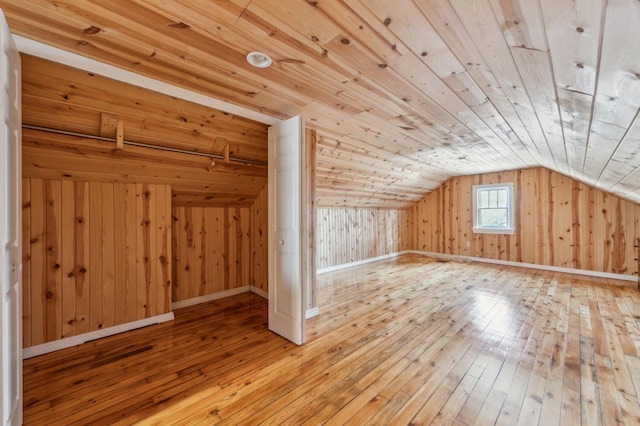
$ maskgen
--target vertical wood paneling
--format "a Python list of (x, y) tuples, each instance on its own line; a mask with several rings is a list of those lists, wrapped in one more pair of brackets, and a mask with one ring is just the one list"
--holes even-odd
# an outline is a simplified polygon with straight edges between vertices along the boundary
[[(114, 323), (123, 323), (127, 321), (127, 285), (126, 250), (115, 250), (114, 255), (114, 299), (116, 302), (114, 308)], [(114, 247), (126, 247), (126, 209), (117, 207), (114, 211)], [(126, 207), (126, 198), (125, 185), (117, 183), (114, 186), (114, 206)]]
[(75, 182), (75, 206), (74, 215), (75, 225), (74, 229), (75, 251), (74, 261), (75, 267), (76, 313), (76, 332), (80, 334), (92, 331), (89, 320), (90, 316), (90, 293), (88, 269), (91, 261), (90, 252), (90, 236), (88, 222), (90, 216), (89, 211), (89, 182)]
[(137, 234), (138, 223), (137, 212), (137, 190), (136, 185), (125, 185), (125, 196), (126, 204), (124, 205), (125, 217), (126, 259), (126, 295), (127, 321), (133, 321), (139, 318), (137, 306), (137, 263), (138, 259)]
[[(166, 185), (147, 185), (144, 192), (142, 185), (126, 184), (30, 179), (24, 179), (23, 237), (26, 244), (25, 254), (30, 260), (24, 264), (24, 346), (27, 347), (140, 319), (148, 315), (168, 312), (171, 304), (161, 297), (163, 289), (170, 285), (171, 265), (166, 259), (171, 253), (169, 246), (170, 187)], [(150, 310), (136, 310), (136, 297), (149, 302)], [(142, 280), (138, 282), (136, 267), (139, 262)], [(156, 272), (156, 276), (145, 270), (145, 262)], [(137, 296), (136, 284), (145, 293)], [(146, 209), (145, 204), (152, 201), (156, 204)], [(138, 255), (146, 250), (147, 257)]]
[(31, 341), (32, 320), (31, 313), (31, 295), (32, 289), (30, 285), (24, 285), (24, 283), (31, 283), (31, 184), (30, 179), (22, 179), (22, 200), (23, 204), (22, 221), (23, 226), (22, 237), (23, 263), (22, 313), (23, 321), (23, 347), (26, 346), (26, 343)]
[(62, 193), (60, 181), (46, 181), (45, 185), (46, 191), (46, 204), (45, 208), (46, 224), (46, 260), (45, 311), (46, 324), (45, 335), (47, 342), (61, 338), (62, 332), (62, 295), (61, 287), (62, 283), (61, 264), (61, 258), (62, 222), (61, 218), (62, 212)]
[(62, 301), (62, 337), (72, 336), (77, 334), (76, 320), (75, 257), (75, 237), (74, 233), (75, 221), (75, 193), (74, 189), (75, 185), (73, 181), (62, 181), (62, 211), (66, 213), (62, 215), (62, 249), (61, 253), (62, 277), (62, 287), (61, 291)]
[(238, 211), (240, 221), (239, 232), (240, 250), (239, 254), (240, 258), (240, 272), (239, 283), (242, 285), (246, 285), (251, 282), (251, 234), (250, 221), (251, 213), (250, 209), (244, 208)]
[(46, 245), (45, 196), (45, 190), (44, 181), (40, 179), (31, 179), (31, 222), (30, 226), (31, 230), (31, 236), (30, 240), (31, 250), (31, 256), (30, 285), (24, 282), (22, 286), (29, 286), (31, 299), (30, 303), (31, 319), (31, 339), (30, 344), (43, 344), (46, 340), (45, 336), (46, 322), (45, 310), (46, 262), (45, 254), (46, 252)]
[(268, 291), (268, 283), (267, 234), (268, 212), (267, 203), (268, 197), (266, 184), (251, 207), (251, 215), (252, 219), (251, 223), (252, 245), (252, 257), (251, 262), (252, 274), (251, 281), (252, 285), (264, 291)]
[(148, 231), (148, 194), (146, 194), (148, 186), (147, 184), (136, 184), (136, 220), (138, 224), (136, 229), (137, 239), (137, 269), (136, 292), (136, 316), (144, 318), (150, 314), (149, 297), (147, 289), (150, 285), (150, 273)]
[(117, 231), (115, 227), (115, 222), (114, 209), (116, 205), (114, 202), (114, 184), (101, 184), (102, 207), (103, 211), (102, 242), (102, 255), (104, 259), (110, 259), (102, 263), (102, 327), (110, 327), (115, 325), (115, 304), (115, 272), (114, 268), (115, 262), (115, 234)]
[(158, 227), (158, 243), (159, 255), (158, 259), (160, 266), (158, 281), (162, 284), (158, 291), (158, 313), (163, 313), (171, 311), (171, 260), (172, 256), (171, 233), (171, 189), (168, 185), (156, 191), (158, 198), (156, 210), (160, 224)]
[(207, 210), (212, 213), (210, 224), (213, 238), (212, 243), (209, 247), (210, 251), (213, 247), (212, 253), (214, 257), (210, 263), (214, 265), (214, 276), (218, 278), (212, 281), (210, 280), (206, 291), (211, 293), (225, 290), (225, 283), (229, 277), (225, 265), (225, 254), (226, 246), (224, 245), (226, 228), (225, 225), (225, 209), (221, 208), (211, 208)]
[(409, 249), (413, 247), (413, 240), (412, 236), (416, 228), (408, 228), (415, 220), (410, 209), (395, 210), (387, 209), (352, 208), (318, 208), (316, 214), (316, 240), (316, 263), (318, 269), (354, 262)]
[(88, 220), (89, 228), (89, 259), (88, 272), (89, 294), (89, 324), (90, 330), (102, 329), (102, 294), (103, 290), (102, 285), (103, 247), (103, 210), (101, 192), (101, 183), (93, 182), (89, 182), (89, 216)]
[[(626, 274), (638, 274), (633, 244), (639, 231), (640, 206), (606, 193), (565, 176), (543, 168), (521, 170), (453, 178), (416, 203), (417, 240), (414, 247), (419, 250), (589, 270)], [(476, 183), (513, 182), (516, 196), (516, 233), (512, 235), (473, 234), (471, 219), (471, 188)]]
[(253, 285), (267, 291), (267, 260), (266, 222), (267, 218), (266, 196), (260, 195), (252, 207), (195, 207), (173, 206), (173, 241), (174, 274), (173, 301), (180, 301), (249, 285)]
[(225, 290), (238, 287), (237, 282), (238, 270), (237, 272), (238, 261), (237, 257), (238, 255), (237, 251), (238, 247), (237, 232), (236, 233), (238, 218), (236, 212), (237, 208), (227, 208), (225, 211), (225, 232), (224, 236), (225, 246), (225, 252), (223, 255), (225, 262), (224, 268), (225, 270), (225, 274), (228, 278), (225, 282)]

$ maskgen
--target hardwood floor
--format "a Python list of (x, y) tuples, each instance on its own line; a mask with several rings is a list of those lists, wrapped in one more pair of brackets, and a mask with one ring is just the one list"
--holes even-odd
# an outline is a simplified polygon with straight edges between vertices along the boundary
[(25, 424), (250, 424), (454, 424), (461, 425), (518, 424), (561, 425), (584, 424), (637, 424), (640, 420), (640, 296), (633, 283), (474, 263), (441, 262), (413, 255), (319, 276), (319, 316), (308, 321), (308, 343), (298, 348), (266, 330), (267, 301), (251, 293), (176, 311), (176, 321), (115, 336), (24, 361)]

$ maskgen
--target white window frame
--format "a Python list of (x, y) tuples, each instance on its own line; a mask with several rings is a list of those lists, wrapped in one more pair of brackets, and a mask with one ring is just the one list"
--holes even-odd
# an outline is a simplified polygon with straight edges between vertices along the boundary
[[(496, 184), (473, 185), (472, 190), (473, 208), (472, 212), (473, 216), (473, 233), (499, 234), (514, 234), (515, 230), (515, 218), (514, 187), (513, 183), (500, 183)], [(478, 225), (478, 195), (481, 190), (493, 189), (497, 189), (500, 188), (508, 188), (508, 227), (484, 227)]]

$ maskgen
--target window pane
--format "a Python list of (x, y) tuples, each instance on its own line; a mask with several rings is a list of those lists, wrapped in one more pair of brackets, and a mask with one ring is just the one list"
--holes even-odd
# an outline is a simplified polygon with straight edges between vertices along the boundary
[(496, 190), (489, 190), (489, 202), (488, 207), (495, 208), (493, 207), (497, 207), (497, 199), (498, 191)]
[(480, 190), (479, 193), (479, 203), (478, 207), (480, 208), (484, 208), (489, 207), (488, 202), (488, 198), (489, 198), (487, 190)]
[(501, 207), (506, 208), (508, 207), (508, 193), (506, 189), (500, 189), (498, 192), (498, 202), (497, 207)]
[(483, 227), (508, 227), (508, 209), (504, 208), (491, 208), (487, 209), (478, 209), (478, 226)]

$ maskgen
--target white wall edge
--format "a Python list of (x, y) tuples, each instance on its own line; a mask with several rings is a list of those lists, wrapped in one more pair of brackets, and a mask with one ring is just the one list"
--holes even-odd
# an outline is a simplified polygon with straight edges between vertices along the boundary
[(255, 294), (262, 297), (263, 298), (268, 300), (268, 292), (254, 286), (250, 286), (250, 291)]
[(174, 302), (172, 304), (172, 309), (174, 310), (191, 306), (212, 301), (248, 292), (250, 291), (250, 286), (244, 286), (242, 287), (236, 288), (201, 296), (185, 300)]
[(412, 250), (408, 250), (400, 253), (404, 254), (408, 253), (449, 260), (470, 261), (510, 266), (564, 273), (612, 279), (637, 282), (638, 278), (633, 275), (620, 274), (605, 272), (578, 269), (572, 268), (543, 265), (501, 260), (449, 254)]
[(174, 312), (172, 312), (110, 327), (79, 335), (73, 336), (23, 349), (23, 359), (26, 359), (78, 345), (101, 338), (140, 328), (173, 320), (174, 320)]
[(318, 316), (320, 312), (318, 307), (314, 307), (306, 310), (305, 315), (305, 319), (309, 319)]
[(356, 266), (362, 265), (392, 258), (409, 252), (407, 251), (400, 252), (396, 252), (389, 254), (366, 259), (344, 264), (324, 268), (316, 270), (316, 274), (322, 274), (349, 268)]
[(18, 35), (12, 34), (19, 51), (27, 54), (66, 65), (150, 90), (194, 103), (213, 108), (268, 125), (272, 125), (281, 121), (280, 119), (236, 105), (193, 91), (168, 83), (157, 80), (70, 52)]

